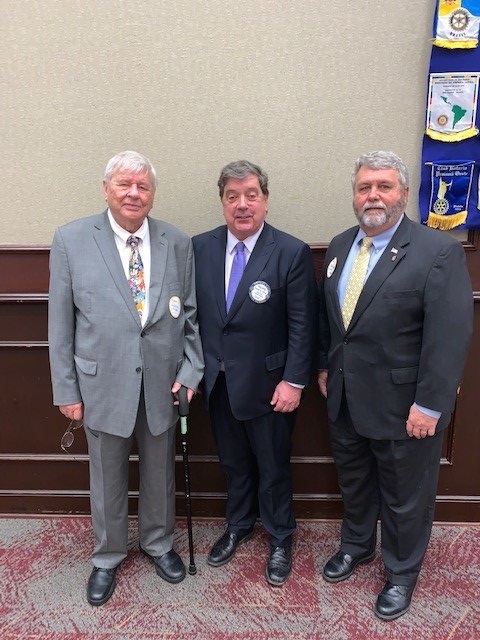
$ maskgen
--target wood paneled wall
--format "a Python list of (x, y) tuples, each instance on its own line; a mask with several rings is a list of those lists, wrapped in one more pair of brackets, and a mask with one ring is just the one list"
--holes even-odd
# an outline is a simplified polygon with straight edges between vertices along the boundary
[[(89, 513), (88, 463), (84, 431), (77, 429), (71, 455), (62, 451), (59, 441), (68, 423), (52, 403), (49, 372), (47, 335), (48, 247), (0, 247), (0, 434), (0, 513), (19, 514), (62, 513)], [(474, 338), (452, 422), (445, 437), (437, 500), (436, 520), (480, 521), (480, 430), (477, 424), (477, 414), (480, 410), (480, 395), (476, 389), (480, 351), (480, 232), (472, 231), (464, 245), (471, 276), (475, 306), (475, 327)], [(294, 438), (292, 461), (294, 489), (294, 506), (297, 517), (312, 518), (336, 518), (342, 515), (342, 505), (328, 439), (325, 402), (313, 382), (306, 391), (299, 413)], [(199, 400), (195, 397), (188, 420), (192, 506), (194, 516), (223, 516), (225, 507), (225, 481), (219, 465), (207, 415)], [(131, 457), (130, 492), (132, 514), (137, 512), (138, 459), (134, 450)], [(177, 513), (184, 513), (183, 486), (183, 465), (179, 441), (177, 451)], [(319, 274), (327, 246), (315, 244), (312, 249)], [(445, 340), (455, 340), (455, 336), (445, 336)]]

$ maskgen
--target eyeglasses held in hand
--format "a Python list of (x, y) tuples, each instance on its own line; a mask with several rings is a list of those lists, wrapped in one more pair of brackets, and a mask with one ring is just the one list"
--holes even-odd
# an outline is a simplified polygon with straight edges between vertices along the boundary
[(68, 449), (73, 445), (75, 437), (74, 436), (74, 432), (75, 430), (83, 427), (83, 421), (71, 420), (69, 425), (62, 437), (60, 442), (61, 448), (66, 452), (64, 453), (69, 453)]

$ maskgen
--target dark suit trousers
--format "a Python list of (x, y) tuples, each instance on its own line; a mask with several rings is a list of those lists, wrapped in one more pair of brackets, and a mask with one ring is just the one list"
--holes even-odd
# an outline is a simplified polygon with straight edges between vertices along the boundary
[(236, 420), (231, 412), (224, 372), (219, 374), (210, 398), (210, 414), (213, 432), (217, 445), (221, 466), (226, 475), (228, 492), (226, 515), (229, 532), (240, 534), (251, 531), (259, 514), (265, 528), (270, 535), (270, 543), (275, 546), (289, 547), (291, 543), (291, 537), (296, 527), (295, 520), (292, 509), (292, 487), (290, 462), (291, 440), (296, 414), (271, 412), (261, 417), (245, 421)]
[(352, 423), (344, 396), (338, 420), (329, 424), (331, 447), (337, 469), (344, 506), (344, 517), (341, 534), (341, 550), (354, 556), (373, 551), (376, 545), (377, 519), (381, 519), (381, 549), (388, 580), (398, 585), (409, 585), (416, 582), (429, 541), (432, 526), (443, 436), (443, 431), (425, 439), (410, 438), (401, 440), (377, 440), (366, 438), (357, 433)]
[(145, 410), (144, 398), (142, 393), (134, 431), (130, 437), (126, 438), (85, 428), (88, 444), (90, 464), (90, 496), (92, 520), (96, 543), (92, 558), (93, 565), (102, 568), (114, 568), (127, 556), (128, 516), (128, 487), (129, 457), (134, 437), (137, 443), (139, 454), (139, 490), (138, 519), (139, 539), (141, 547), (152, 556), (162, 555), (172, 549), (175, 518), (175, 482), (174, 473), (175, 451), (175, 426), (159, 436), (153, 436), (148, 427)]

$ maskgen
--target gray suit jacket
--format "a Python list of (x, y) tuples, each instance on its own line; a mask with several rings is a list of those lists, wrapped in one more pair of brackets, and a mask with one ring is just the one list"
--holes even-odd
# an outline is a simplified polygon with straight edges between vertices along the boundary
[[(203, 374), (203, 358), (196, 317), (196, 300), (194, 284), (194, 267), (192, 243), (188, 236), (168, 223), (148, 217), (151, 247), (151, 267), (149, 315), (143, 329), (125, 276), (108, 217), (105, 213), (77, 220), (56, 230), (50, 253), (49, 327), (49, 346), (54, 405), (84, 403), (84, 423), (92, 429), (125, 437), (133, 432), (143, 382), (148, 423), (152, 434), (157, 435), (172, 427), (179, 417), (170, 390), (175, 379), (189, 388), (197, 388)], [(169, 310), (169, 302), (174, 295), (182, 302), (179, 318), (175, 318)]]
[[(412, 402), (442, 413), (437, 427), (439, 431), (448, 425), (471, 339), (473, 320), (473, 296), (463, 248), (459, 242), (442, 232), (426, 228), (405, 217), (366, 282), (348, 329), (344, 329), (337, 292), (339, 278), (358, 228), (354, 227), (333, 238), (326, 255), (323, 277), (320, 288), (319, 369), (328, 369), (328, 389), (327, 406), (330, 420), (336, 420), (344, 392), (353, 422), (359, 434), (376, 439), (408, 439), (405, 425)], [(336, 268), (328, 275), (328, 265), (336, 263)]]

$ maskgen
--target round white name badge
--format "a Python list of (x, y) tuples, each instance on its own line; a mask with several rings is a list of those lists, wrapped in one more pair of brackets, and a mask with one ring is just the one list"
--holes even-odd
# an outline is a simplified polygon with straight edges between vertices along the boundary
[(326, 271), (327, 278), (330, 278), (333, 274), (337, 265), (337, 257), (334, 257), (329, 264), (327, 268), (327, 273)]
[(169, 309), (170, 313), (173, 318), (178, 318), (180, 314), (181, 310), (181, 301), (179, 297), (177, 296), (172, 296), (169, 301)]
[(271, 294), (271, 289), (269, 285), (264, 281), (255, 281), (250, 285), (249, 292), (249, 296), (252, 301), (258, 304), (264, 303), (270, 298)]

